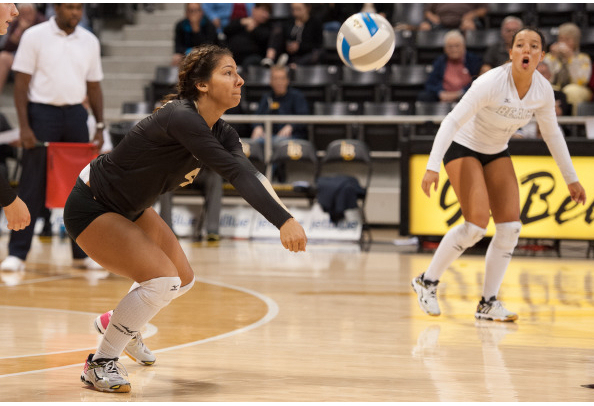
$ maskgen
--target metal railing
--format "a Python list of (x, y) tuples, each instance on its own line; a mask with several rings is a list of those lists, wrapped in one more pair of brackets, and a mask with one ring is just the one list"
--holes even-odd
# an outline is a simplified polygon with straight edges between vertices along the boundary
[[(334, 116), (312, 115), (222, 115), (223, 120), (229, 123), (262, 123), (264, 127), (265, 137), (264, 147), (265, 159), (268, 162), (272, 154), (272, 127), (274, 123), (320, 124), (403, 124), (423, 124), (428, 122), (439, 123), (446, 117), (443, 115), (408, 115), (396, 116), (374, 115), (340, 115)], [(564, 125), (584, 125), (589, 121), (594, 120), (593, 116), (561, 116), (557, 118), (559, 124)], [(146, 117), (146, 114), (122, 114), (121, 120), (140, 120)]]

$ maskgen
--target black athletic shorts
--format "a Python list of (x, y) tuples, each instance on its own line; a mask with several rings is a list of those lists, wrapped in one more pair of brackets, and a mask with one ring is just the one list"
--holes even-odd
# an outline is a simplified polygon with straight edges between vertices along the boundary
[[(66, 230), (72, 239), (76, 241), (79, 235), (98, 217), (102, 214), (115, 211), (109, 208), (95, 199), (89, 186), (84, 183), (79, 177), (65, 204), (64, 211), (64, 222)], [(145, 212), (143, 211), (130, 218), (126, 216), (130, 221), (135, 221)]]
[(466, 157), (470, 156), (475, 158), (484, 166), (496, 159), (503, 157), (510, 157), (509, 149), (507, 148), (503, 151), (499, 153), (495, 154), (485, 154), (474, 151), (455, 142), (452, 142), (445, 154), (443, 160), (444, 166), (451, 161), (459, 158)]

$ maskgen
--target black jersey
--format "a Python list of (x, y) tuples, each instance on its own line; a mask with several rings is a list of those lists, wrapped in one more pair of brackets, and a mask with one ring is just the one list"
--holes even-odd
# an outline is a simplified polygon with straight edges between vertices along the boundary
[(278, 228), (291, 216), (272, 196), (257, 177), (258, 172), (243, 153), (238, 133), (227, 123), (219, 118), (211, 130), (197, 110), (192, 100), (175, 100), (168, 103), (153, 114), (139, 122), (110, 153), (100, 156), (91, 162), (90, 186), (95, 198), (110, 208), (130, 218), (153, 205), (161, 194), (191, 183), (203, 165), (208, 166), (230, 182), (246, 201)]
[(0, 206), (5, 207), (11, 204), (16, 199), (17, 195), (14, 189), (10, 185), (8, 181), (0, 173)]

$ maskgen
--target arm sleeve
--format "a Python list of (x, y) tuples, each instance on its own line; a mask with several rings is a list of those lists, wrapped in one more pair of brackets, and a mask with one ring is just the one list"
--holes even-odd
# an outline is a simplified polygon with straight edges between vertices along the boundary
[(10, 185), (8, 181), (4, 176), (0, 175), (0, 204), (3, 208), (9, 205), (15, 200), (17, 196), (16, 192)]
[(581, 53), (572, 57), (568, 67), (573, 84), (574, 83), (587, 87), (589, 82), (592, 71), (591, 59), (586, 53)]
[[(294, 89), (293, 104), (294, 111), (293, 114), (298, 115), (309, 115), (309, 109), (307, 101), (305, 97), (301, 92)], [(291, 124), (294, 130), (294, 132), (303, 135), (307, 135), (307, 125), (302, 123), (295, 124)]]
[(181, 21), (176, 24), (174, 31), (175, 32), (174, 39), (174, 53), (183, 54), (185, 53), (185, 47), (183, 39), (183, 32), (182, 23)]
[(457, 131), (477, 113), (482, 108), (488, 103), (490, 96), (490, 88), (484, 79), (475, 81), (467, 93), (462, 98), (456, 106), (446, 117), (441, 124), (434, 141), (426, 169), (436, 172), (440, 171), (441, 162)]
[(265, 188), (269, 194), (273, 197), (275, 201), (285, 209), (288, 213), (289, 211), (279, 198), (268, 179), (260, 172), (255, 168), (251, 161), (247, 158), (243, 152), (241, 147), (238, 149), (236, 148), (230, 151), (240, 164), (255, 175)]
[[(183, 145), (200, 161), (229, 181), (246, 201), (269, 221), (279, 229), (291, 216), (273, 197), (258, 178), (257, 172), (251, 163), (248, 167), (243, 160), (238, 160), (236, 156), (229, 151), (214, 137), (204, 121), (195, 116), (189, 117), (178, 110), (172, 114), (168, 129), (168, 133)], [(225, 143), (230, 150), (235, 151), (241, 147), (238, 134), (230, 126), (225, 130), (233, 133), (227, 135)]]
[(441, 60), (443, 58), (439, 58), (433, 63), (433, 67), (425, 85), (425, 90), (434, 94), (438, 96), (439, 92), (443, 90), (443, 84), (444, 66)]
[(550, 87), (550, 95), (547, 95), (546, 104), (535, 112), (536, 119), (540, 129), (543, 138), (546, 143), (549, 150), (561, 172), (566, 184), (577, 182), (578, 178), (575, 170), (573, 166), (566, 142), (560, 129), (556, 118), (554, 93)]
[(35, 72), (37, 61), (37, 44), (28, 29), (22, 35), (11, 69), (13, 70), (31, 75)]
[(89, 82), (98, 82), (103, 80), (103, 72), (101, 62), (100, 42), (93, 36), (93, 43), (92, 47), (93, 49), (92, 53), (90, 66), (86, 79)]
[[(258, 107), (255, 113), (253, 114), (258, 115), (265, 115), (269, 114), (269, 104), (268, 99), (272, 96), (268, 93), (265, 93), (261, 98), (259, 102)], [(265, 124), (261, 123), (252, 123), (251, 125), (252, 131), (255, 127), (259, 126), (263, 126)]]

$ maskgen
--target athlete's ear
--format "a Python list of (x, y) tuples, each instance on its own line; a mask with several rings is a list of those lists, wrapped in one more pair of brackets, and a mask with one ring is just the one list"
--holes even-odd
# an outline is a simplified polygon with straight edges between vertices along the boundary
[(208, 90), (208, 85), (206, 83), (202, 82), (198, 83), (196, 85), (197, 90), (201, 92), (207, 92)]

